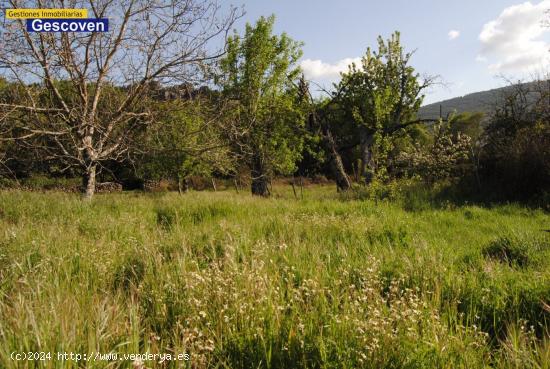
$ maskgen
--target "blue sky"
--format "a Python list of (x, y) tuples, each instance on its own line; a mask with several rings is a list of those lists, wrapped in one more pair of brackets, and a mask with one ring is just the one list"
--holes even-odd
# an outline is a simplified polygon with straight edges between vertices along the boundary
[(327, 87), (338, 78), (338, 72), (351, 60), (362, 56), (368, 46), (375, 46), (378, 34), (387, 37), (395, 30), (401, 31), (403, 43), (408, 50), (417, 49), (412, 62), (418, 72), (441, 76), (446, 85), (433, 88), (427, 95), (425, 102), (428, 103), (504, 85), (502, 75), (512, 79), (525, 78), (549, 66), (550, 30), (540, 26), (545, 10), (550, 8), (550, 0), (532, 0), (527, 2), (519, 0), (388, 0), (383, 1), (363, 0), (243, 0), (230, 2), (235, 5), (244, 5), (246, 15), (235, 27), (241, 31), (246, 22), (254, 22), (260, 15), (276, 14), (276, 29), (278, 33), (285, 31), (293, 38), (304, 42), (302, 66), (309, 78)]

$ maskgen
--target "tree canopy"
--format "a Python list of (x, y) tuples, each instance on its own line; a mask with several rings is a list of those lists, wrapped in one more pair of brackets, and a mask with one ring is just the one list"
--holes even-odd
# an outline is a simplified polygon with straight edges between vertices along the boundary
[(239, 154), (251, 168), (252, 194), (264, 196), (269, 195), (268, 182), (273, 173), (290, 174), (296, 169), (295, 164), (300, 155), (302, 143), (302, 138), (297, 133), (304, 123), (303, 112), (300, 108), (295, 80), (299, 77), (300, 71), (296, 64), (301, 55), (301, 44), (293, 40), (284, 33), (280, 35), (272, 35), (275, 16), (261, 17), (255, 25), (247, 24), (243, 37), (236, 34), (227, 39), (227, 54), (221, 61), (221, 75), (219, 82), (232, 107), (232, 119), (234, 123), (234, 131), (233, 138)]

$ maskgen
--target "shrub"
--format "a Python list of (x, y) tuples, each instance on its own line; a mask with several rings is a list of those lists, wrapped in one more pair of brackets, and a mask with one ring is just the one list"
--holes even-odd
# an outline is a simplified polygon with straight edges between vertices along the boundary
[(548, 246), (548, 242), (544, 240), (531, 239), (531, 240), (514, 236), (504, 236), (494, 240), (484, 247), (482, 252), (485, 257), (509, 264), (511, 266), (515, 266), (524, 267), (530, 264), (536, 263), (540, 258), (541, 254)]
[(172, 191), (177, 190), (177, 184), (173, 181), (165, 179), (159, 180), (147, 180), (143, 181), (142, 188), (145, 192), (160, 193)]
[(461, 177), (470, 160), (470, 153), (472, 145), (470, 137), (460, 133), (453, 135), (449, 128), (438, 125), (435, 128), (435, 135), (433, 145), (426, 150), (426, 147), (419, 145), (414, 146), (410, 152), (402, 152), (397, 159), (396, 163), (398, 167), (403, 168), (405, 173), (413, 173), (419, 175), (428, 183), (433, 183), (439, 180)]
[(22, 185), (26, 188), (33, 190), (54, 190), (68, 192), (79, 192), (82, 184), (80, 178), (55, 178), (43, 176), (34, 176), (26, 179), (22, 181)]
[(518, 83), (510, 87), (500, 106), (496, 107), (491, 119), (485, 130), (483, 141), (486, 142), (480, 156), (481, 177), (493, 191), (499, 193), (503, 198), (518, 200), (529, 200), (544, 193), (550, 186), (550, 125), (548, 117), (550, 113), (549, 94), (547, 81), (541, 79), (529, 84)]
[(414, 187), (410, 187), (403, 193), (402, 200), (402, 205), (404, 210), (411, 212), (423, 211), (427, 210), (431, 208), (431, 195), (430, 189), (425, 186), (416, 186)]
[(395, 200), (401, 197), (401, 189), (403, 185), (399, 181), (394, 181), (387, 183), (377, 179), (373, 179), (367, 186), (354, 185), (351, 190), (342, 192), (339, 195), (340, 199), (347, 201), (354, 200), (371, 200), (375, 201), (390, 200)]

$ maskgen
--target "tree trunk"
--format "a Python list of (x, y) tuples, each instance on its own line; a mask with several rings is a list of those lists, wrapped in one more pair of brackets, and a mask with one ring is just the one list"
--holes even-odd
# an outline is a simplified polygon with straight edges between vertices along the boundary
[(331, 132), (328, 127), (324, 127), (324, 135), (330, 154), (333, 172), (336, 181), (337, 187), (337, 192), (343, 191), (348, 191), (351, 187), (351, 183), (347, 175), (340, 155), (337, 150), (335, 142)]
[(373, 178), (374, 169), (374, 164), (372, 154), (372, 148), (374, 140), (373, 135), (369, 133), (366, 129), (361, 129), (360, 134), (360, 155), (361, 159), (359, 173), (359, 178), (365, 181), (366, 185), (371, 182)]
[(351, 184), (349, 178), (345, 172), (343, 164), (340, 156), (339, 155), (333, 158), (333, 170), (336, 176), (337, 192), (346, 191), (351, 188)]
[(83, 199), (88, 201), (91, 200), (95, 192), (96, 186), (96, 174), (97, 164), (90, 164), (87, 169), (83, 176)]
[(327, 122), (318, 118), (317, 114), (314, 112), (310, 115), (311, 125), (314, 127), (320, 126), (325, 147), (329, 152), (331, 165), (333, 173), (337, 186), (337, 191), (348, 191), (351, 187), (351, 183), (347, 175), (340, 155), (338, 152), (337, 147), (329, 126)]
[(252, 161), (251, 174), (252, 179), (251, 182), (251, 189), (252, 195), (266, 197), (268, 197), (270, 194), (268, 187), (268, 177), (264, 166), (260, 156), (255, 154)]
[(178, 180), (177, 178), (178, 186), (178, 192), (181, 196), (182, 195), (184, 191), (183, 190), (183, 179), (181, 175), (178, 175)]
[(188, 178), (186, 177), (184, 177), (182, 182), (183, 184), (183, 192), (188, 193), (189, 191), (189, 187), (190, 187)]

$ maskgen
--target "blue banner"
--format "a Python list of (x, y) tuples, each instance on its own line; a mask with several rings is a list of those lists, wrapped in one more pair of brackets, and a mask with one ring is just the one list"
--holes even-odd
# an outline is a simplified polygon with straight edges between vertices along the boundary
[(90, 19), (27, 19), (26, 23), (27, 31), (30, 32), (109, 32), (108, 18), (92, 18)]

